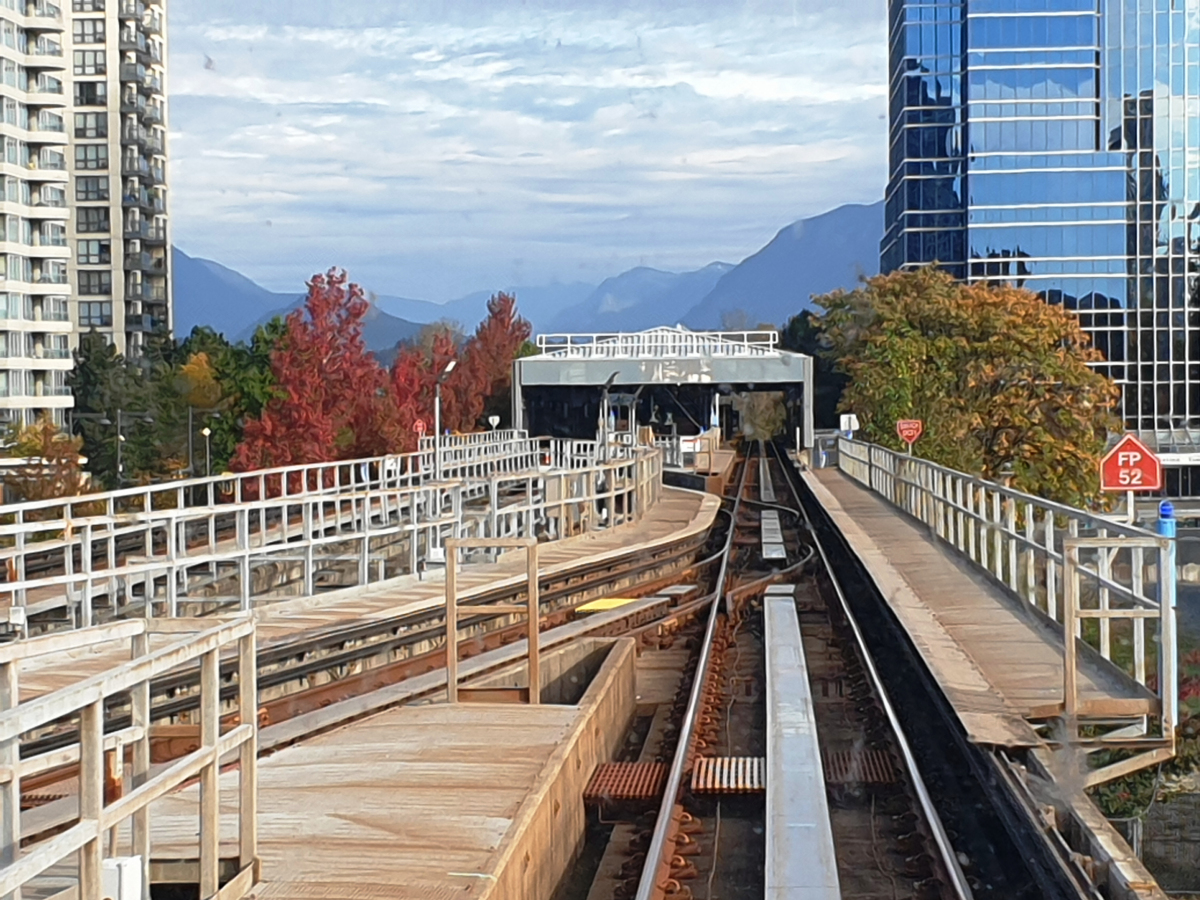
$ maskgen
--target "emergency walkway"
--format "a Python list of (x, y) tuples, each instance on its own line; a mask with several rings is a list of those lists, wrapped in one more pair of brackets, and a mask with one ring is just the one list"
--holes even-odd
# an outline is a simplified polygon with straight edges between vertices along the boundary
[[(1048, 501), (878, 447), (841, 439), (837, 467), (802, 471), (804, 481), (845, 543), (885, 599), (946, 694), (971, 740), (984, 745), (1017, 747), (1064, 741), (1087, 751), (1109, 746), (1140, 752), (1121, 763), (1087, 773), (1091, 785), (1168, 758), (1173, 751), (1173, 726), (1177, 723), (1173, 583), (1158, 573), (1174, 571), (1172, 542), (1135, 527)], [(1073, 631), (1077, 640), (1063, 641)]]

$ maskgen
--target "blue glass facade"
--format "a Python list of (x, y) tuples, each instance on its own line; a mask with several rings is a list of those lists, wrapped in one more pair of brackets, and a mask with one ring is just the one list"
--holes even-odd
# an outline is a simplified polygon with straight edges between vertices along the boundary
[(1165, 444), (1200, 444), (1200, 299), (1197, 295), (1197, 261), (1200, 256), (1200, 0), (890, 0), (890, 175), (882, 266), (885, 271), (938, 261), (959, 278), (1017, 284), (1076, 311), (1108, 362), (1101, 368), (1123, 386), (1123, 414), (1130, 427)]

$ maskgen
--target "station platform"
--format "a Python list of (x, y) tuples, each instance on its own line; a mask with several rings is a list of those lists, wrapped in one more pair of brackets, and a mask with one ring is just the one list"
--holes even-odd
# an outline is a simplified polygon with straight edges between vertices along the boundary
[[(636, 648), (630, 639), (581, 639), (543, 657), (543, 701), (542, 705), (478, 702), (450, 704), (439, 702), (393, 708), (271, 754), (259, 763), (258, 780), (260, 875), (252, 893), (259, 900), (411, 900), (434, 897), (487, 898), (491, 900), (548, 900), (577, 854), (585, 832), (583, 789), (596, 765), (611, 759), (623, 742), (636, 708)], [(185, 881), (199, 854), (196, 833), (199, 787), (193, 786), (163, 799), (151, 809), (155, 882), (170, 883), (162, 874), (173, 871)], [(221, 859), (237, 858), (237, 771), (221, 775)], [(555, 693), (579, 683), (577, 697)]]
[[(1036, 746), (1043, 743), (1028, 721), (1059, 717), (1063, 709), (1063, 643), (1060, 633), (932, 535), (927, 528), (836, 469), (807, 469), (800, 474), (887, 601), (957, 713), (966, 732), (975, 743), (999, 746)], [(1144, 704), (1148, 715), (1158, 709), (1158, 698), (1109, 667), (1081, 654), (1077, 676), (1082, 703), (1114, 699)]]
[[(256, 609), (259, 650), (313, 637), (352, 624), (387, 619), (444, 605), (444, 568), (428, 571), (423, 577), (405, 576), (374, 584), (263, 605)], [(718, 497), (683, 489), (664, 488), (660, 500), (637, 522), (546, 543), (539, 546), (541, 578), (553, 577), (583, 567), (606, 563), (618, 564), (623, 560), (704, 535), (713, 526), (721, 502)], [(59, 689), (126, 661), (128, 650), (122, 646), (104, 645), (91, 650), (32, 661), (21, 667), (20, 686), (22, 699)], [(525, 552), (517, 551), (501, 555), (495, 562), (459, 566), (457, 581), (460, 603), (470, 601), (472, 597), (504, 585), (525, 583)], [(151, 649), (178, 639), (177, 635), (153, 635)], [(222, 617), (209, 617), (202, 621), (216, 625)]]

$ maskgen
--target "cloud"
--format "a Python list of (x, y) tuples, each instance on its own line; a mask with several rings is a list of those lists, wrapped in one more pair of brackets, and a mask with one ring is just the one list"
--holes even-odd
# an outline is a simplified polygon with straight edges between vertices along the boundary
[(274, 289), (296, 289), (309, 274), (336, 263), (378, 292), (443, 299), (502, 284), (601, 279), (637, 264), (677, 270), (745, 257), (793, 219), (846, 202), (870, 202), (882, 196), (886, 163), (886, 46), (883, 2), (619, 3), (521, 2), (342, 0), (335, 18), (325, 0), (294, 0), (290, 4), (223, 0), (173, 0), (171, 42), (172, 211), (175, 237), (185, 250), (221, 260)]

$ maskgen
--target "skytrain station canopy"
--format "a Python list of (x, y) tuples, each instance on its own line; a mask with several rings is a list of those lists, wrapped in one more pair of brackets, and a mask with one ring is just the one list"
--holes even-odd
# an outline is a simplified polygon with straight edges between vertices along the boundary
[[(515, 426), (540, 432), (542, 423), (558, 424), (563, 413), (577, 417), (584, 427), (596, 423), (591, 400), (606, 390), (639, 394), (646, 389), (711, 397), (751, 391), (783, 391), (789, 400), (790, 436), (799, 427), (804, 447), (813, 446), (813, 364), (810, 356), (780, 349), (776, 331), (693, 331), (677, 325), (632, 333), (550, 334), (537, 336), (539, 354), (514, 361), (513, 417)], [(548, 407), (555, 406), (560, 412), (548, 417)]]

